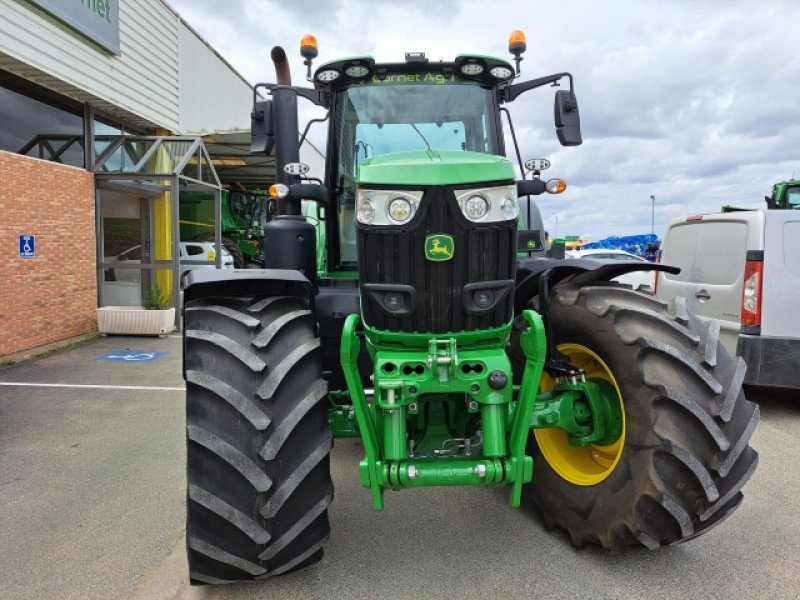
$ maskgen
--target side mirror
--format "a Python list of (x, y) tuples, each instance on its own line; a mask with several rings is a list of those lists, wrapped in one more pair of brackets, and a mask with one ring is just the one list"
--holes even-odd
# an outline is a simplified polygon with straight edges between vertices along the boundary
[(273, 150), (275, 142), (275, 136), (272, 106), (272, 100), (256, 101), (253, 110), (251, 113), (251, 141), (250, 154), (259, 154), (270, 155)]
[(576, 146), (582, 143), (580, 128), (580, 119), (577, 101), (573, 93), (567, 90), (560, 90), (555, 93), (554, 113), (554, 117), (558, 139), (562, 146)]

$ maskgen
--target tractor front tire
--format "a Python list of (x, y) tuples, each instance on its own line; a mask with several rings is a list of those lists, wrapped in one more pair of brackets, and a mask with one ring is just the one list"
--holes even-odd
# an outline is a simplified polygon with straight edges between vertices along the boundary
[[(614, 384), (620, 396), (624, 420), (622, 437), (610, 446), (582, 448), (569, 445), (565, 434), (557, 430), (535, 430), (527, 449), (534, 458), (534, 479), (525, 489), (525, 498), (540, 508), (546, 526), (565, 530), (576, 547), (595, 544), (615, 553), (636, 545), (654, 549), (688, 540), (707, 531), (729, 516), (742, 502), (742, 487), (757, 467), (758, 455), (748, 444), (759, 418), (758, 406), (744, 398), (741, 387), (746, 367), (741, 358), (731, 357), (719, 344), (719, 326), (689, 314), (681, 297), (669, 303), (611, 284), (584, 287), (558, 286), (551, 295), (549, 344), (555, 344), (572, 363), (585, 369), (589, 378), (598, 377)], [(517, 337), (523, 325), (519, 318), (510, 351), (517, 368), (522, 366)]]
[(294, 571), (319, 560), (330, 531), (327, 510), (333, 495), (329, 461), (332, 438), (327, 422), (326, 384), (322, 377), (320, 341), (315, 334), (315, 319), (304, 301), (294, 297), (241, 298), (223, 297), (188, 301), (185, 308), (185, 374), (187, 389), (187, 550), (192, 584), (212, 584), (261, 579)]

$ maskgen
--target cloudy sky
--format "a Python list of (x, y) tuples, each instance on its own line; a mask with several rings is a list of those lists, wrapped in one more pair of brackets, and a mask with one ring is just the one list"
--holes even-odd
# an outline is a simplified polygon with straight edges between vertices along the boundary
[(569, 70), (573, 75), (582, 117), (583, 146), (563, 149), (557, 142), (552, 121), (552, 93), (548, 87), (530, 92), (510, 105), (524, 158), (545, 157), (554, 165), (545, 175), (563, 177), (570, 185), (564, 194), (539, 198), (547, 229), (559, 235), (588, 235), (591, 239), (651, 231), (651, 195), (655, 195), (655, 229), (660, 237), (669, 218), (718, 210), (724, 203), (745, 207), (760, 207), (773, 182), (800, 174), (800, 48), (796, 26), (800, 19), (799, 0), (763, 0), (757, 3), (735, 0), (617, 0), (610, 2), (583, 0), (494, 1), (450, 0), (297, 0), (286, 2), (267, 0), (167, 0), (184, 18), (250, 82), (274, 79), (268, 56), (272, 45), (283, 45), (293, 62), (293, 81), (303, 83), (305, 72), (298, 51), (301, 35), (314, 32), (321, 48), (317, 64), (340, 57), (371, 54), (379, 61), (400, 61), (406, 51), (423, 51), (432, 59), (451, 59), (461, 52), (507, 56), (507, 37), (513, 29), (524, 29), (529, 47), (522, 65), (523, 79)]

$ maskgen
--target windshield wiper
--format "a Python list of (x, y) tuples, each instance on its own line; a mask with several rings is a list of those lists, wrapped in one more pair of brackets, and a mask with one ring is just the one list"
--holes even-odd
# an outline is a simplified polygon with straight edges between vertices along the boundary
[(410, 124), (419, 135), (425, 143), (428, 151), (432, 151), (432, 147), (428, 141), (422, 133), (417, 127), (415, 124), (412, 123)]

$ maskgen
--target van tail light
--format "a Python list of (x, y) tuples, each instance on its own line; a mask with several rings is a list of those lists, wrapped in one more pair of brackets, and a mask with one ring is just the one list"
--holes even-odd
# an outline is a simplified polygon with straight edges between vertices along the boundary
[(742, 299), (741, 324), (749, 329), (744, 333), (759, 333), (761, 322), (761, 310), (763, 279), (763, 251), (747, 251)]

